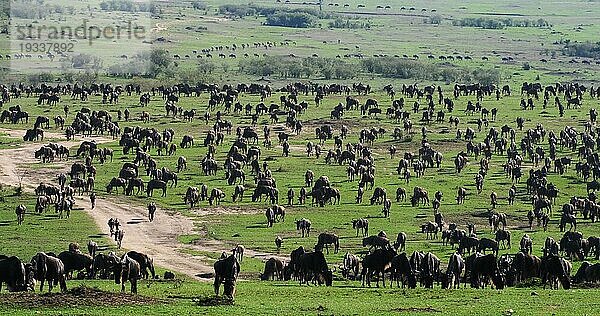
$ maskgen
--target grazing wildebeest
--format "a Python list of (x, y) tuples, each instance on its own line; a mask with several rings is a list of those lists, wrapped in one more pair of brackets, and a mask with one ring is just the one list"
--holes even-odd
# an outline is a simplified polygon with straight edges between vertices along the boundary
[(366, 255), (363, 259), (363, 266), (361, 274), (362, 278), (362, 286), (365, 286), (365, 283), (370, 287), (372, 277), (374, 272), (377, 278), (376, 281), (376, 286), (379, 287), (379, 274), (382, 274), (383, 284), (385, 288), (385, 272), (391, 265), (392, 260), (397, 254), (395, 250), (391, 248), (387, 248), (383, 249), (377, 249), (370, 253)]
[(465, 268), (465, 263), (463, 259), (459, 253), (455, 252), (450, 257), (446, 273), (447, 288), (459, 288), (460, 284), (461, 275)]
[(402, 232), (399, 232), (396, 241), (394, 244), (394, 248), (398, 251), (404, 251), (407, 238), (407, 237), (406, 233)]
[(426, 253), (421, 261), (420, 269), (420, 281), (422, 285), (426, 288), (433, 288), (433, 282), (439, 278), (440, 270), (440, 259), (432, 253)]
[(521, 282), (525, 281), (530, 278), (540, 276), (540, 267), (541, 261), (539, 257), (526, 253), (521, 251), (515, 255), (514, 260), (513, 258), (512, 268), (515, 272), (516, 282)]
[(531, 237), (527, 234), (526, 234), (521, 238), (520, 245), (520, 251), (527, 254), (531, 254), (532, 252), (533, 247), (532, 246), (532, 241)]
[[(155, 270), (153, 262), (153, 259), (149, 256), (145, 254), (139, 252), (133, 251), (129, 251), (124, 255), (137, 261), (140, 266), (140, 275), (146, 279), (151, 275), (153, 279), (156, 278)], [(149, 271), (151, 273), (148, 273), (148, 269)]]
[(368, 220), (363, 218), (360, 218), (356, 220), (352, 220), (353, 229), (356, 229), (356, 237), (358, 237), (359, 233), (359, 231), (362, 231), (362, 236), (364, 237), (368, 235), (368, 230), (369, 224)]
[(25, 266), (21, 260), (17, 257), (14, 256), (10, 257), (4, 257), (0, 258), (0, 293), (2, 289), (2, 283), (6, 283), (9, 292), (14, 292), (23, 290), (26, 285), (26, 273)]
[(214, 202), (218, 206), (221, 202), (226, 196), (226, 195), (222, 190), (217, 188), (213, 188), (208, 199), (209, 201), (209, 205), (211, 205), (212, 206)]
[(355, 255), (348, 252), (347, 251), (343, 258), (342, 275), (345, 279), (350, 277), (350, 272), (354, 273), (353, 274), (353, 278), (357, 278), (359, 274), (360, 259)]
[(399, 288), (399, 282), (402, 281), (402, 286), (403, 288), (407, 286), (412, 289), (416, 288), (416, 278), (413, 267), (412, 267), (407, 255), (403, 252), (392, 259), (390, 268), (391, 272), (392, 281), (390, 283), (392, 287), (394, 278)]
[(332, 244), (334, 247), (334, 253), (338, 253), (340, 245), (339, 244), (339, 238), (336, 234), (330, 233), (321, 233), (318, 237), (318, 241), (316, 247), (315, 245), (315, 249), (320, 249), (321, 251), (324, 247), (326, 250), (327, 254), (329, 254), (328, 249), (328, 245)]
[(573, 283), (580, 283), (584, 282), (597, 283), (600, 281), (600, 262), (592, 265), (589, 261), (584, 261), (575, 275), (573, 279)]
[(64, 266), (63, 262), (59, 259), (42, 252), (39, 252), (32, 258), (31, 263), (34, 273), (34, 278), (40, 282), (40, 292), (43, 291), (44, 282), (48, 281), (49, 292), (52, 291), (53, 286), (60, 284), (61, 291), (64, 292), (67, 290)]
[(300, 279), (300, 284), (305, 283), (307, 284), (311, 281), (320, 284), (325, 283), (326, 286), (331, 286), (333, 279), (332, 271), (328, 267), (326, 260), (323, 253), (318, 251), (313, 252), (306, 252), (302, 254), (298, 260), (299, 261)]
[(362, 243), (363, 247), (369, 246), (369, 250), (371, 250), (374, 248), (390, 248), (390, 243), (388, 238), (379, 236), (378, 235), (374, 235), (364, 238), (363, 237)]
[(485, 287), (489, 280), (491, 280), (497, 289), (503, 289), (505, 285), (503, 278), (499, 271), (498, 265), (495, 254), (490, 254), (482, 256), (478, 254), (475, 254), (468, 258), (471, 260), (470, 268), (471, 286), (475, 288), (485, 288)]
[(64, 273), (68, 276), (71, 272), (76, 271), (86, 270), (87, 277), (91, 277), (92, 271), (93, 257), (86, 254), (81, 253), (77, 253), (69, 251), (63, 251), (58, 255), (58, 259), (60, 259), (64, 266)]
[(276, 277), (278, 281), (279, 280), (283, 280), (283, 267), (284, 265), (282, 261), (276, 258), (269, 258), (265, 263), (265, 265), (264, 272), (260, 274), (260, 279), (263, 280), (268, 280), (270, 279), (275, 280)]
[(553, 281), (557, 279), (560, 283), (564, 289), (570, 289), (570, 279), (571, 263), (555, 255), (549, 255), (543, 257), (541, 261), (541, 265), (540, 269), (542, 278), (542, 282), (545, 290), (548, 279), (555, 285), (552, 287), (558, 288), (558, 282), (554, 283)]
[(492, 250), (492, 252), (496, 255), (498, 254), (499, 246), (498, 242), (494, 240), (487, 238), (484, 237), (479, 240), (479, 245), (478, 243), (477, 251), (485, 254), (485, 251), (488, 249)]
[(125, 284), (128, 280), (130, 283), (130, 291), (135, 294), (137, 294), (137, 280), (141, 277), (140, 264), (136, 260), (126, 255), (121, 259), (121, 262), (115, 266), (114, 275), (116, 284), (121, 284), (121, 292), (125, 292)]
[(233, 299), (235, 292), (235, 285), (238, 275), (240, 271), (240, 265), (234, 255), (231, 255), (227, 257), (219, 260), (214, 263), (215, 277), (214, 284), (214, 290), (216, 295), (219, 295), (219, 289), (222, 283), (224, 285), (224, 296), (228, 297)]

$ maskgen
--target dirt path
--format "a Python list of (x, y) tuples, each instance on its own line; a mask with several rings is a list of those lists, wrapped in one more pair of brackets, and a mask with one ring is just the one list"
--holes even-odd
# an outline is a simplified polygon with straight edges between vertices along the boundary
[[(194, 229), (193, 220), (180, 214), (158, 209), (153, 223), (148, 221), (146, 207), (119, 201), (119, 198), (97, 198), (96, 207), (92, 211), (88, 196), (76, 197), (76, 207), (90, 214), (103, 233), (108, 234), (109, 230), (107, 223), (110, 218), (119, 218), (125, 232), (123, 243), (124, 248), (140, 251), (153, 257), (155, 264), (169, 270), (176, 271), (198, 279), (198, 274), (212, 273), (213, 267), (202, 260), (202, 256), (194, 256), (180, 252), (184, 249), (217, 253), (231, 250), (232, 245), (213, 240), (206, 240), (202, 239), (192, 245), (184, 245), (177, 240), (178, 236), (197, 233)], [(0, 150), (0, 184), (16, 186), (19, 182), (19, 175), (23, 176), (21, 182), (26, 191), (32, 192), (41, 181), (54, 182), (58, 173), (67, 171), (72, 161), (56, 162), (52, 165), (53, 169), (39, 168), (26, 168), (27, 165), (39, 163), (34, 157), (34, 152), (44, 143), (27, 143), (18, 148)], [(78, 146), (81, 140), (94, 140), (98, 143), (105, 143), (113, 140), (99, 137), (80, 138), (73, 141), (62, 141), (58, 143), (68, 147)], [(245, 256), (252, 257), (263, 260), (271, 255), (246, 249)], [(22, 137), (22, 131), (16, 131), (0, 129), (11, 137)], [(46, 137), (53, 138), (62, 138), (59, 134), (46, 133)]]

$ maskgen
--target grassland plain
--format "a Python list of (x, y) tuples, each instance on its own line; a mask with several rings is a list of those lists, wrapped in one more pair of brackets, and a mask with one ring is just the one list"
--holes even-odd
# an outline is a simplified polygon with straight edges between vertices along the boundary
[[(349, 8), (324, 5), (324, 10), (372, 21), (373, 27), (367, 30), (339, 30), (327, 28), (324, 20), (320, 28), (300, 29), (263, 26), (264, 18), (246, 17), (242, 19), (226, 17), (216, 11), (222, 1), (207, 1), (208, 10), (193, 10), (189, 2), (170, 3), (156, 21), (166, 28), (158, 34), (172, 42), (163, 45), (173, 54), (183, 55), (216, 45), (292, 40), (296, 46), (269, 48), (250, 48), (245, 52), (261, 54), (334, 57), (339, 54), (360, 53), (365, 55), (388, 54), (451, 55), (455, 52), (473, 56), (474, 60), (453, 63), (461, 67), (502, 70), (501, 84), (509, 84), (515, 93), (497, 101), (489, 96), (482, 103), (485, 108), (499, 108), (498, 118), (489, 126), (498, 128), (505, 124), (515, 127), (516, 117), (526, 118), (525, 130), (543, 122), (545, 129), (557, 132), (568, 125), (582, 131), (590, 109), (599, 107), (600, 102), (586, 97), (581, 108), (568, 110), (561, 118), (553, 105), (543, 110), (539, 101), (534, 110), (520, 110), (518, 89), (523, 81), (539, 80), (544, 84), (574, 80), (598, 86), (597, 66), (568, 63), (569, 57), (561, 55), (561, 45), (553, 43), (562, 39), (593, 40), (599, 25), (595, 24), (599, 10), (593, 1), (528, 3), (513, 1), (390, 1), (391, 10), (376, 10), (379, 1), (359, 1), (367, 8), (359, 10), (357, 1), (348, 1)], [(382, 127), (388, 132), (373, 145), (377, 173), (376, 186), (386, 187), (391, 195), (399, 185), (410, 191), (414, 185), (425, 187), (432, 193), (439, 189), (444, 195), (441, 210), (447, 222), (455, 222), (464, 228), (466, 223), (476, 223), (480, 236), (491, 237), (486, 217), (490, 192), (495, 191), (501, 196), (497, 211), (509, 214), (509, 228), (513, 233), (513, 249), (501, 249), (500, 254), (517, 252), (519, 238), (526, 232), (534, 238), (534, 254), (541, 255), (541, 242), (548, 236), (559, 237), (557, 211), (552, 218), (548, 231), (527, 228), (526, 215), (531, 206), (523, 181), (517, 185), (517, 203), (510, 207), (506, 201), (510, 180), (502, 172), (503, 157), (493, 156), (482, 194), (476, 194), (473, 178), (479, 168), (474, 159), (462, 174), (455, 174), (451, 158), (466, 147), (464, 141), (454, 139), (455, 131), (447, 122), (427, 125), (429, 142), (446, 157), (440, 169), (427, 169), (425, 176), (405, 184), (395, 172), (399, 158), (390, 159), (386, 149), (394, 143), (400, 153), (417, 150), (421, 139), (419, 132), (422, 125), (413, 113), (415, 135), (394, 141), (390, 133), (399, 125), (384, 117), (365, 117), (354, 111), (347, 112), (341, 121), (329, 121), (329, 111), (345, 97), (328, 95), (320, 107), (315, 107), (310, 96), (299, 96), (312, 104), (300, 118), (304, 124), (303, 133), (291, 137), (291, 157), (282, 158), (280, 145), (270, 149), (262, 148), (262, 159), (267, 160), (280, 189), (281, 204), (288, 187), (298, 191), (304, 184), (303, 172), (311, 168), (316, 176), (328, 175), (342, 196), (341, 204), (318, 208), (307, 205), (287, 207), (286, 221), (267, 229), (264, 216), (265, 203), (231, 203), (233, 188), (227, 184), (221, 169), (216, 177), (202, 176), (199, 164), (207, 149), (199, 146), (180, 150), (172, 157), (153, 155), (159, 165), (175, 169), (177, 157), (182, 155), (188, 158), (188, 170), (179, 174), (180, 182), (165, 198), (130, 197), (129, 203), (145, 204), (150, 200), (156, 201), (162, 210), (182, 212), (195, 223), (198, 233), (179, 237), (182, 244), (191, 244), (203, 239), (214, 239), (233, 245), (240, 243), (257, 251), (276, 253), (274, 238), (279, 234), (285, 241), (280, 253), (285, 254), (301, 245), (311, 249), (319, 232), (334, 232), (341, 237), (341, 253), (326, 255), (331, 267), (338, 266), (345, 252), (366, 253), (351, 226), (350, 219), (368, 216), (372, 234), (382, 230), (393, 236), (400, 231), (407, 232), (409, 239), (406, 251), (427, 250), (436, 253), (445, 265), (453, 250), (438, 240), (427, 240), (419, 231), (420, 224), (433, 218), (432, 207), (413, 208), (407, 202), (393, 203), (390, 219), (381, 217), (381, 206), (355, 205), (354, 200), (357, 182), (347, 182), (345, 166), (326, 165), (324, 160), (306, 157), (304, 150), (307, 141), (314, 141), (314, 128), (327, 123), (333, 124), (337, 132), (342, 124), (350, 126), (351, 134), (345, 142), (356, 143), (361, 128)], [(599, 309), (596, 288), (557, 291), (543, 290), (537, 282), (500, 291), (464, 289), (450, 291), (361, 288), (359, 282), (337, 279), (332, 288), (299, 286), (296, 282), (256, 282), (263, 263), (251, 259), (244, 262), (234, 306), (197, 306), (193, 299), (212, 293), (211, 285), (182, 277), (176, 282), (143, 282), (139, 294), (162, 299), (152, 305), (94, 306), (67, 306), (60, 304), (24, 308), (12, 294), (0, 295), (0, 313), (21, 315), (42, 314), (77, 314), (102, 315), (113, 313), (161, 315), (212, 314), (308, 314), (337, 315), (441, 313), (445, 314), (592, 315)], [(27, 214), (25, 226), (16, 227), (14, 207), (23, 202), (32, 210), (36, 199), (30, 195), (14, 196), (14, 187), (1, 190), (0, 253), (29, 258), (37, 251), (61, 251), (71, 240), (83, 244), (94, 237), (110, 250), (115, 250), (86, 213), (76, 210), (69, 220), (61, 220), (52, 215)], [(165, 117), (163, 103), (159, 96), (153, 97), (149, 107), (138, 107), (137, 96), (122, 96), (119, 105), (103, 105), (97, 95), (84, 102), (64, 97), (59, 107), (37, 106), (35, 97), (15, 99), (9, 105), (19, 104), (34, 117), (41, 115), (51, 117), (62, 114), (62, 105), (69, 104), (72, 113), (85, 106), (93, 110), (107, 109), (115, 119), (117, 110), (131, 109), (133, 120), (120, 125), (175, 129), (177, 144), (184, 134), (192, 134), (198, 144), (212, 127), (199, 119), (189, 123), (177, 118)], [(530, 19), (545, 18), (553, 25), (547, 28), (509, 28), (494, 30), (452, 26), (451, 20), (465, 17), (496, 16), (501, 14)], [(204, 203), (191, 211), (182, 201), (185, 188), (201, 184), (223, 189), (227, 194), (227, 200), (217, 208)], [(574, 196), (585, 196), (585, 185), (572, 169), (564, 175), (550, 174), (548, 179), (561, 189), (554, 210)], [(115, 150), (115, 161), (98, 166), (97, 186), (100, 199), (114, 199), (102, 189), (118, 171), (122, 163), (133, 158), (122, 154), (117, 141), (104, 145)], [(215, 61), (219, 66), (213, 77), (220, 84), (256, 81), (257, 77), (238, 73), (239, 57)], [(392, 103), (380, 88), (389, 83), (397, 87), (415, 82), (362, 74), (346, 83), (361, 81), (370, 83), (376, 91), (367, 97), (378, 99), (383, 109)], [(452, 115), (460, 118), (460, 129), (475, 128), (478, 115), (468, 116), (463, 112), (467, 101), (475, 98), (462, 96), (456, 102), (456, 108)], [(310, 218), (315, 229), (309, 238), (300, 239), (292, 219)], [(209, 96), (203, 95), (198, 98), (182, 97), (179, 106), (204, 112)], [(111, 281), (73, 281), (69, 288), (82, 284), (114, 292), (120, 289)], [(598, 225), (580, 220), (577, 228), (586, 236), (598, 234)], [(235, 135), (227, 135), (224, 146), (217, 147), (216, 161), (223, 161)], [(454, 198), (459, 185), (470, 189), (465, 205), (455, 205)], [(219, 254), (188, 250), (183, 251), (211, 264)], [(116, 62), (122, 50), (98, 49), (107, 63)], [(433, 9), (445, 18), (440, 26), (422, 23)], [(239, 126), (250, 126), (249, 116), (228, 114), (224, 117)], [(257, 5), (288, 7), (316, 7), (256, 0)], [(22, 141), (0, 136), (0, 149), (16, 146)], [(195, 69), (197, 60), (184, 58), (176, 61), (180, 68)], [(438, 84), (448, 94), (455, 83), (421, 81), (419, 85)], [(278, 88), (295, 79), (273, 77), (271, 85)], [(239, 102), (257, 104), (260, 97), (253, 95), (242, 95)], [(275, 131), (284, 128), (262, 116), (258, 126), (270, 124)], [(139, 118), (142, 111), (151, 113), (151, 122), (143, 123)], [(128, 80), (102, 77), (100, 81), (124, 84)], [(24, 129), (31, 125), (1, 124), (3, 128)], [(207, 30), (191, 33), (186, 26), (205, 26)], [(113, 14), (96, 11), (94, 18), (104, 19)], [(160, 84), (177, 83), (179, 78), (164, 78)], [(159, 84), (146, 79), (133, 79), (148, 86)], [(577, 156), (574, 152), (559, 150), (558, 156)], [(280, 94), (276, 93), (264, 103), (278, 102)], [(477, 134), (476, 141), (483, 141), (485, 129)], [(513, 62), (501, 62), (503, 56), (515, 57)], [(334, 82), (320, 78), (309, 78), (318, 83)], [(532, 64), (532, 70), (522, 70), (525, 62)], [(481, 61), (481, 56), (490, 56), (490, 62)], [(416, 99), (406, 98), (406, 104), (411, 105)], [(332, 148), (332, 141), (327, 141), (324, 148)], [(242, 5), (246, 1), (228, 1)], [(525, 170), (533, 165), (525, 161)], [(517, 131), (517, 141), (524, 133)], [(252, 181), (246, 180), (251, 192)]]

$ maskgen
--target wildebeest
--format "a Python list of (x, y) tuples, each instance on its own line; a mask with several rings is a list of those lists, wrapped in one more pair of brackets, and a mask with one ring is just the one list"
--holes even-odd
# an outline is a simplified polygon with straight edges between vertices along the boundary
[(6, 258), (0, 258), (0, 293), (2, 289), (2, 283), (6, 283), (9, 292), (22, 291), (26, 285), (26, 274), (25, 267), (23, 263), (18, 257), (13, 256)]
[[(139, 263), (140, 267), (140, 273), (142, 277), (147, 278), (151, 275), (153, 279), (156, 277), (153, 261), (151, 257), (146, 254), (134, 251), (129, 251), (124, 255), (133, 259)], [(149, 269), (150, 275), (148, 272)]]
[(420, 274), (419, 275), (421, 284), (426, 288), (433, 288), (433, 282), (439, 279), (440, 269), (440, 259), (432, 253), (428, 251), (424, 256), (421, 262), (419, 269)]
[(482, 255), (475, 254), (470, 257), (471, 259), (470, 275), (471, 279), (471, 286), (475, 288), (484, 288), (488, 282), (488, 279), (492, 281), (494, 286), (498, 289), (503, 289), (505, 284), (503, 278), (500, 274), (495, 254)]
[(459, 253), (455, 252), (450, 257), (446, 273), (447, 288), (459, 288), (460, 284), (461, 275), (465, 268), (465, 264), (463, 259)]
[(125, 292), (125, 284), (128, 280), (130, 283), (130, 291), (135, 294), (137, 294), (137, 280), (141, 277), (140, 270), (140, 264), (135, 260), (125, 255), (121, 260), (120, 264), (117, 264), (114, 272), (115, 280), (115, 284), (121, 284), (121, 292)]
[(299, 259), (300, 281), (301, 284), (304, 283), (308, 284), (311, 280), (314, 284), (316, 282), (319, 284), (325, 283), (326, 286), (331, 286), (333, 279), (332, 271), (328, 267), (326, 260), (323, 253), (318, 251), (313, 252), (307, 252), (302, 254)]
[(233, 254), (227, 257), (219, 260), (214, 263), (215, 276), (214, 285), (213, 283), (215, 294), (219, 296), (219, 289), (222, 283), (224, 285), (224, 291), (223, 293), (225, 297), (233, 298), (235, 294), (235, 285), (238, 275), (240, 271), (240, 265), (238, 261)]
[(360, 259), (355, 255), (348, 252), (346, 252), (343, 259), (342, 272), (342, 276), (349, 279), (351, 271), (353, 273), (353, 277), (356, 278), (357, 277), (359, 273)]
[(279, 280), (283, 280), (283, 267), (284, 265), (282, 261), (276, 258), (269, 258), (265, 263), (265, 265), (264, 272), (260, 274), (260, 279), (263, 280), (268, 280), (270, 279), (275, 280), (276, 277), (278, 281)]
[(311, 224), (310, 220), (303, 218), (301, 219), (296, 221), (296, 226), (298, 231), (299, 229), (301, 232), (302, 237), (309, 237), (310, 234)]
[(34, 273), (34, 278), (40, 282), (40, 292), (43, 291), (44, 282), (48, 281), (49, 292), (52, 291), (53, 286), (60, 284), (61, 291), (64, 292), (67, 290), (64, 263), (59, 259), (42, 252), (38, 252), (32, 259), (31, 262)]
[(368, 235), (368, 230), (369, 224), (368, 220), (363, 218), (358, 218), (360, 219), (352, 220), (353, 229), (356, 229), (356, 237), (358, 237), (359, 233), (359, 231), (362, 231), (362, 236), (364, 237)]
[(406, 233), (402, 232), (399, 232), (396, 241), (394, 244), (394, 248), (398, 251), (404, 251), (405, 249), (405, 245), (407, 238), (407, 237)]
[(148, 183), (146, 187), (146, 192), (148, 197), (152, 196), (155, 189), (159, 189), (162, 190), (162, 197), (166, 197), (167, 193), (167, 185), (165, 181), (160, 180), (156, 179), (151, 179)]
[(328, 245), (333, 245), (334, 247), (334, 253), (338, 253), (340, 245), (339, 242), (339, 238), (336, 234), (330, 233), (321, 233), (318, 237), (318, 241), (316, 246), (314, 247), (317, 249), (321, 249), (321, 251), (324, 247), (328, 255), (329, 254), (328, 249)]
[(399, 282), (402, 281), (402, 287), (407, 286), (412, 289), (416, 288), (416, 277), (414, 271), (415, 270), (412, 266), (405, 252), (403, 252), (392, 259), (390, 268), (391, 272), (392, 281), (390, 283), (393, 287), (393, 280), (396, 280), (397, 285), (399, 288)]
[[(555, 255), (548, 255), (543, 257), (541, 261), (541, 265), (540, 269), (542, 278), (542, 282), (545, 288), (548, 280), (552, 281), (556, 279), (558, 280), (564, 289), (570, 289), (570, 275), (571, 267), (569, 262)], [(558, 288), (558, 283), (555, 283), (555, 287)]]
[(383, 275), (382, 276), (383, 285), (385, 288), (385, 271), (390, 267), (392, 260), (397, 254), (395, 250), (391, 248), (386, 248), (384, 249), (377, 249), (370, 253), (366, 255), (363, 259), (363, 266), (361, 274), (362, 278), (362, 287), (366, 284), (370, 287), (371, 279), (374, 273), (377, 277), (376, 282), (377, 287), (379, 287), (379, 274)]
[(378, 235), (374, 235), (364, 238), (363, 237), (362, 243), (363, 247), (369, 246), (369, 250), (370, 250), (374, 248), (390, 248), (390, 243), (388, 238), (379, 236)]
[(74, 271), (80, 271), (85, 269), (88, 277), (91, 277), (92, 273), (93, 257), (82, 253), (73, 252), (69, 251), (63, 251), (58, 255), (58, 259), (60, 259), (64, 266), (64, 273), (67, 275)]

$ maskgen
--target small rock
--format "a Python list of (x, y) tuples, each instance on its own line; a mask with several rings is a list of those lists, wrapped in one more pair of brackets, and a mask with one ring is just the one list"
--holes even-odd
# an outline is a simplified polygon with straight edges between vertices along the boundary
[(233, 237), (240, 237), (242, 236), (238, 233), (237, 233), (233, 235), (231, 236)]
[(533, 291), (531, 292), (531, 296), (539, 296), (539, 294), (537, 292)]

